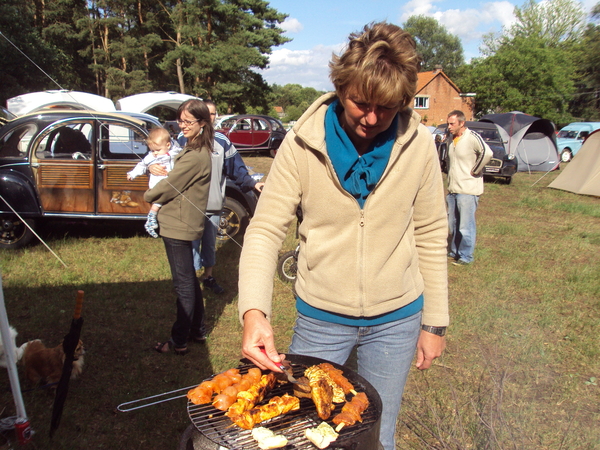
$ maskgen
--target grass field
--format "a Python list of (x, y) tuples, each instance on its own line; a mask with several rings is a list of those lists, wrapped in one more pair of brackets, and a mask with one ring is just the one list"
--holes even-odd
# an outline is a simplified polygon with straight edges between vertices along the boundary
[[(488, 183), (478, 211), (478, 238), (475, 264), (467, 267), (449, 266), (451, 320), (447, 350), (431, 370), (411, 372), (398, 427), (399, 449), (600, 449), (600, 348), (597, 343), (600, 320), (600, 200), (545, 188), (559, 173), (547, 174), (517, 174), (511, 185)], [(237, 266), (241, 246), (231, 241), (219, 248), (215, 275), (227, 290), (222, 296), (204, 292), (210, 335), (206, 344), (190, 344), (191, 352), (184, 357), (157, 354), (149, 348), (157, 341), (166, 339), (175, 315), (174, 298), (168, 265), (162, 242), (146, 236), (141, 224), (111, 225), (52, 224), (42, 235), (69, 268), (65, 268), (41, 245), (0, 253), (3, 287), (9, 320), (18, 331), (17, 343), (40, 338), (49, 346), (58, 345), (69, 328), (76, 290), (85, 291), (82, 338), (87, 350), (83, 375), (71, 384), (61, 424), (52, 441), (48, 438), (53, 395), (48, 389), (33, 389), (21, 374), (24, 402), (35, 433), (29, 449), (175, 449), (189, 421), (184, 398), (126, 413), (117, 411), (118, 404), (197, 384), (207, 376), (239, 364), (241, 332), (236, 309)], [(292, 286), (275, 280), (275, 326), (279, 349), (286, 350), (294, 317)], [(1, 371), (0, 418), (15, 415), (7, 374)], [(268, 172), (271, 158), (245, 157), (246, 163), (259, 172)], [(11, 433), (0, 435), (0, 449), (13, 448)], [(295, 243), (291, 232), (285, 247), (291, 249)]]

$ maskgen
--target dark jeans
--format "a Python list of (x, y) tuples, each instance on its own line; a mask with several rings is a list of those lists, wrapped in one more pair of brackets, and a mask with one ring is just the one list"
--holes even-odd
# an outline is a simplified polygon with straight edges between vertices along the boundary
[(193, 263), (192, 242), (163, 237), (166, 251), (172, 274), (174, 288), (177, 295), (177, 317), (171, 332), (171, 338), (176, 348), (182, 348), (187, 346), (187, 340), (189, 336), (199, 337), (205, 335), (203, 296)]

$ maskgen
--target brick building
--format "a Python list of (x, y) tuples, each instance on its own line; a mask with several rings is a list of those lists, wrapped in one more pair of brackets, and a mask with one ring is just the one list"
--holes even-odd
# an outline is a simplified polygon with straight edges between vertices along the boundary
[(424, 124), (428, 126), (436, 126), (446, 122), (447, 115), (450, 111), (458, 109), (463, 111), (468, 121), (473, 119), (473, 94), (463, 94), (460, 90), (443, 71), (440, 66), (432, 71), (418, 73), (417, 92), (414, 99), (414, 109), (421, 117)]

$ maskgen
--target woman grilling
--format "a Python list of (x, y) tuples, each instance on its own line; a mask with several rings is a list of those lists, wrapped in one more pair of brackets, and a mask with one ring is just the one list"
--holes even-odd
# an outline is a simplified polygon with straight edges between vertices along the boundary
[(416, 350), (416, 368), (427, 369), (445, 348), (445, 332), (448, 322), (446, 241), (448, 229), (442, 180), (435, 145), (428, 130), (420, 122), (420, 118), (409, 106), (415, 94), (420, 61), (412, 37), (394, 24), (378, 23), (367, 25), (362, 32), (350, 34), (348, 47), (341, 56), (334, 56), (330, 64), (330, 76), (336, 91), (320, 98), (308, 109), (284, 140), (273, 163), (255, 214), (246, 234), (240, 262), (239, 311), (243, 327), (242, 353), (259, 367), (279, 371), (275, 363), (283, 359), (275, 347), (271, 324), (273, 280), (278, 252), (300, 203), (304, 219), (299, 228), (300, 248), (295, 288), (297, 313), (290, 353), (308, 355), (344, 364), (356, 345), (358, 358), (358, 372), (376, 388), (383, 402), (380, 441), (385, 450), (395, 450), (395, 426), (405, 382)]
[(171, 331), (171, 338), (165, 342), (158, 343), (154, 348), (158, 353), (165, 353), (173, 350), (176, 354), (183, 355), (188, 352), (187, 344), (188, 338), (198, 341), (205, 340), (203, 295), (193, 265), (192, 241), (202, 238), (204, 218), (207, 203), (211, 173), (211, 156), (214, 133), (209, 111), (205, 104), (199, 100), (190, 100), (181, 104), (178, 110), (177, 121), (187, 140), (186, 146), (177, 157), (172, 171), (154, 187), (145, 192), (144, 198), (147, 202), (163, 204), (158, 213), (159, 233), (163, 239), (177, 296), (177, 315)]

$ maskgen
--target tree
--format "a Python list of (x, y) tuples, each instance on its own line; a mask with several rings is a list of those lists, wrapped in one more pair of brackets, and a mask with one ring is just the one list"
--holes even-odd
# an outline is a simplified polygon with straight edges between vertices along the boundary
[(243, 111), (246, 103), (256, 106), (266, 106), (265, 92), (269, 90), (261, 75), (253, 71), (254, 68), (266, 68), (272, 47), (280, 45), (288, 41), (283, 35), (283, 30), (277, 27), (287, 16), (270, 7), (266, 0), (211, 0), (202, 2), (194, 1), (178, 1), (174, 8), (168, 12), (172, 31), (167, 36), (172, 46), (159, 65), (164, 71), (176, 71), (181, 91), (209, 98), (214, 98), (228, 101), (228, 110)]
[(596, 121), (600, 121), (600, 24), (600, 3), (596, 4), (591, 13), (592, 22), (588, 24), (583, 36), (579, 49), (577, 63), (580, 77), (577, 84), (578, 88), (577, 94), (571, 104), (571, 108), (573, 115), (586, 121), (592, 120)]
[(585, 13), (580, 3), (570, 0), (550, 0), (538, 3), (533, 0), (529, 0), (521, 7), (515, 7), (514, 13), (518, 21), (509, 30), (509, 37), (538, 37), (547, 45), (555, 47), (567, 43), (573, 43), (578, 41), (582, 34), (584, 25)]
[(64, 63), (53, 46), (42, 39), (40, 31), (35, 25), (34, 16), (34, 9), (31, 4), (17, 0), (3, 0), (0, 4), (0, 29), (2, 33), (0, 37), (0, 80), (0, 101), (5, 105), (7, 99), (30, 91), (42, 90), (51, 88), (56, 89), (59, 85), (43, 73), (45, 72), (51, 76), (55, 73), (55, 69)]
[(446, 74), (451, 77), (455, 75), (458, 68), (464, 64), (464, 57), (462, 45), (460, 40), (457, 36), (450, 34), (444, 26), (439, 24), (436, 19), (421, 15), (409, 17), (402, 27), (413, 36), (417, 45), (417, 50), (423, 59), (422, 68), (423, 71), (432, 71), (437, 65), (441, 66)]
[(572, 117), (569, 109), (569, 105), (575, 93), (577, 74), (575, 62), (577, 37), (581, 26), (578, 4), (571, 0), (550, 0), (541, 5), (530, 0), (523, 7), (516, 10), (517, 22), (497, 38), (486, 40), (488, 57), (474, 60), (471, 64), (462, 68), (459, 83), (461, 89), (477, 93), (476, 102), (476, 113), (501, 112), (516, 110), (548, 119), (558, 123), (569, 122)]

